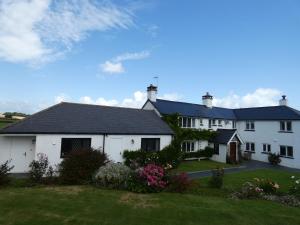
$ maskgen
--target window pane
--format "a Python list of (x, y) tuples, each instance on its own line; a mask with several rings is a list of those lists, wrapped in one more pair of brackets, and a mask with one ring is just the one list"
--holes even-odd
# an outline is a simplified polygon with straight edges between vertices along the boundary
[(263, 144), (263, 150), (265, 153), (266, 149), (266, 144)]
[(280, 149), (280, 155), (282, 156), (286, 156), (286, 147), (285, 146), (281, 146)]
[(271, 152), (271, 145), (268, 145), (268, 152)]
[(191, 144), (191, 151), (195, 151), (195, 143), (193, 141)]
[(289, 147), (291, 146), (287, 147), (287, 156), (289, 157), (293, 157), (293, 147)]
[(160, 149), (160, 138), (142, 138), (141, 141), (141, 148), (146, 151), (159, 151)]
[(291, 122), (287, 122), (286, 127), (287, 127), (287, 131), (292, 131), (292, 123)]
[(251, 130), (255, 130), (255, 123), (253, 122), (251, 122)]
[(219, 144), (214, 144), (214, 154), (219, 155)]
[(251, 143), (251, 151), (255, 151), (255, 143)]
[(187, 127), (191, 127), (191, 118), (187, 118), (188, 123), (187, 126)]
[(281, 121), (280, 124), (280, 130), (283, 131), (285, 130), (285, 122)]
[(250, 126), (249, 122), (246, 122), (246, 130), (250, 130)]
[(183, 127), (187, 127), (187, 118), (185, 117), (183, 117)]
[(73, 151), (84, 150), (89, 149), (91, 146), (91, 138), (62, 138), (61, 143), (61, 158), (62, 158), (66, 157), (69, 153)]
[(250, 143), (246, 143), (246, 150), (248, 150), (249, 152), (250, 148)]
[(196, 121), (193, 117), (192, 122), (192, 127), (196, 127)]

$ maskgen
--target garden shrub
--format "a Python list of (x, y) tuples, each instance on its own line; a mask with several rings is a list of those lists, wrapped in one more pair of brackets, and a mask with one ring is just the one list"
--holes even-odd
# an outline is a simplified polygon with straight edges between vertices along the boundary
[(292, 195), (296, 196), (296, 197), (300, 198), (300, 178), (298, 178), (294, 176), (292, 176), (291, 179), (291, 184), (289, 189), (289, 193)]
[(142, 168), (132, 173), (128, 181), (128, 187), (127, 185), (128, 190), (135, 192), (142, 193), (148, 193), (159, 192), (165, 189), (167, 185), (167, 181), (165, 172), (163, 168), (159, 166), (152, 164), (148, 164)]
[(107, 158), (106, 154), (102, 153), (102, 152), (98, 150), (92, 149), (85, 149), (73, 151), (63, 160), (59, 166), (59, 170), (60, 178), (61, 182), (65, 184), (86, 184), (91, 182), (93, 178), (94, 172), (102, 166), (107, 162)]
[(210, 147), (206, 147), (204, 150), (200, 150), (195, 152), (192, 152), (184, 153), (184, 157), (185, 159), (188, 158), (200, 158), (202, 157), (209, 158), (213, 156), (214, 149)]
[(144, 166), (148, 164), (153, 164), (160, 165), (164, 167), (177, 168), (179, 165), (182, 159), (182, 153), (180, 149), (181, 148), (177, 148), (172, 144), (157, 152), (148, 152), (143, 150), (133, 151), (125, 150), (123, 154), (124, 162), (127, 166), (133, 169), (136, 169)]
[(193, 185), (193, 181), (189, 179), (187, 173), (179, 173), (181, 174), (170, 175), (170, 177), (168, 179), (168, 186), (167, 190), (171, 192), (182, 193), (183, 193), (189, 190)]
[(274, 153), (269, 153), (268, 160), (272, 165), (277, 165), (281, 163), (281, 159), (279, 154), (277, 153), (278, 154)]
[(255, 178), (256, 184), (256, 186), (263, 190), (264, 193), (267, 194), (272, 194), (276, 193), (279, 188), (279, 185), (275, 182), (268, 179), (261, 179)]
[(130, 168), (125, 165), (118, 163), (114, 163), (110, 162), (105, 165), (99, 168), (95, 175), (95, 181), (96, 185), (102, 186), (102, 187), (122, 189), (125, 188), (125, 185), (128, 178), (131, 172)]
[(30, 180), (35, 183), (41, 183), (43, 178), (46, 174), (49, 163), (48, 158), (45, 154), (40, 153), (37, 155), (38, 159), (36, 160), (34, 160), (30, 163), (29, 168), (30, 168), (29, 175)]
[(8, 184), (10, 181), (9, 176), (9, 172), (15, 167), (13, 166), (9, 166), (9, 165), (11, 161), (12, 160), (7, 160), (7, 161), (0, 165), (0, 186)]
[(223, 168), (219, 168), (212, 170), (212, 176), (209, 181), (209, 186), (213, 188), (222, 188), (223, 184), (224, 170)]
[(233, 198), (244, 199), (254, 199), (258, 198), (262, 195), (263, 191), (264, 190), (260, 188), (255, 184), (251, 182), (247, 182), (245, 183), (244, 183), (240, 191), (233, 193), (232, 196)]

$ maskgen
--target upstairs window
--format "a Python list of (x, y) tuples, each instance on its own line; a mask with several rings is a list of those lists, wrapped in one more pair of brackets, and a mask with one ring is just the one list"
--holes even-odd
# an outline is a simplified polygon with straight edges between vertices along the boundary
[(216, 126), (216, 119), (213, 119), (212, 121), (212, 125), (215, 126)]
[(222, 120), (218, 120), (218, 126), (221, 127), (222, 125)]
[(187, 152), (194, 152), (195, 150), (195, 142), (191, 141), (185, 141), (183, 142), (181, 148), (182, 146), (182, 151)]
[(160, 138), (142, 138), (141, 141), (141, 148), (142, 150), (151, 152), (160, 151)]
[(195, 118), (185, 117), (181, 117), (179, 121), (179, 125), (183, 128), (195, 128), (196, 126), (196, 120)]
[(293, 147), (291, 146), (280, 146), (280, 156), (284, 157), (293, 158)]
[(280, 131), (283, 132), (292, 132), (292, 122), (290, 121), (280, 121)]
[(263, 152), (266, 153), (270, 153), (271, 151), (271, 145), (269, 144), (263, 144)]
[(246, 131), (254, 131), (255, 129), (255, 122), (253, 121), (246, 121)]
[(65, 158), (70, 152), (75, 151), (87, 149), (91, 148), (91, 138), (62, 138), (61, 145), (61, 158)]
[(247, 142), (246, 145), (246, 151), (255, 152), (255, 143)]
[(232, 128), (235, 129), (236, 129), (236, 121), (233, 120), (232, 123)]
[(203, 126), (203, 119), (200, 119), (200, 126)]

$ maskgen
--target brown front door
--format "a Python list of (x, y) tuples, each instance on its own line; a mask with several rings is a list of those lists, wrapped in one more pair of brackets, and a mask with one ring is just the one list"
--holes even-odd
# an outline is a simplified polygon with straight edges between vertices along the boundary
[(236, 157), (237, 143), (235, 142), (231, 142), (230, 145), (230, 156), (231, 162), (236, 162)]

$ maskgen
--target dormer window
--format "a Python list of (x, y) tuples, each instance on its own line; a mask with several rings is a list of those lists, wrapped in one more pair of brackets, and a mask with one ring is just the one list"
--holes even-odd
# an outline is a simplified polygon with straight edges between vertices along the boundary
[(292, 122), (290, 121), (280, 121), (280, 131), (283, 132), (292, 132)]
[(253, 121), (246, 121), (246, 131), (255, 131), (255, 122)]

